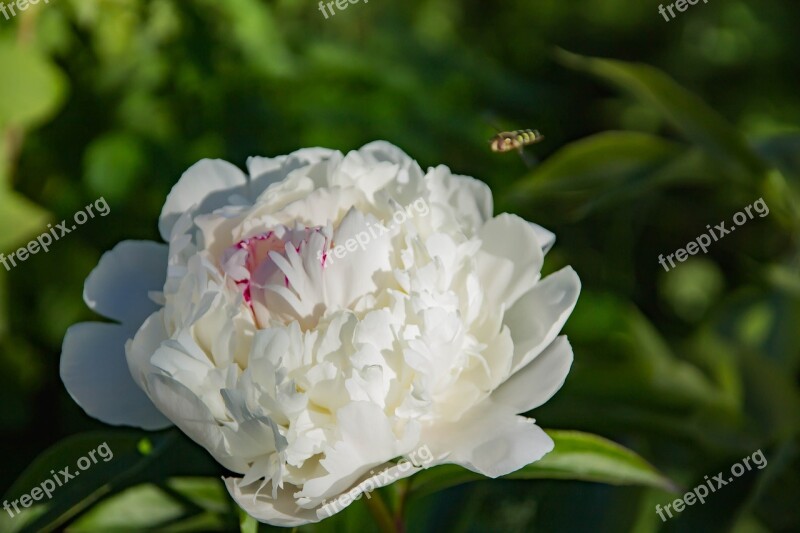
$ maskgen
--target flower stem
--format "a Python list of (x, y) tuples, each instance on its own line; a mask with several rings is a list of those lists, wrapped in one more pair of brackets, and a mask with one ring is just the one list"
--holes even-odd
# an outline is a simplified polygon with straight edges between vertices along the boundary
[(398, 533), (405, 533), (405, 517), (406, 505), (410, 489), (410, 479), (404, 479), (397, 482), (397, 499), (395, 507), (395, 525)]
[(364, 498), (367, 506), (375, 519), (377, 524), (382, 532), (387, 533), (399, 533), (392, 516), (378, 490), (367, 495), (368, 497)]

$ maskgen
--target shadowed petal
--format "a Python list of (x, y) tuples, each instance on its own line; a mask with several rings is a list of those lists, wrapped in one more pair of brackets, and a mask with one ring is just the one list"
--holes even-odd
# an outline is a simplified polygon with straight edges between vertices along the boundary
[(229, 204), (229, 198), (237, 193), (247, 197), (247, 177), (239, 168), (225, 161), (205, 159), (197, 163), (188, 169), (172, 189), (168, 196), (160, 216), (159, 225), (160, 234), (165, 241), (169, 242), (173, 226), (183, 213), (195, 209), (194, 214), (205, 214)]
[(514, 414), (508, 406), (495, 404), (490, 400), (486, 400), (468, 412), (457, 422), (437, 425), (423, 432), (422, 440), (428, 444), (436, 459), (437, 464), (452, 463), (460, 465), (474, 472), (493, 478), (508, 474), (538, 460), (553, 449), (554, 444), (551, 438), (530, 419)]
[(555, 339), (573, 310), (578, 298), (581, 286), (580, 280), (572, 267), (567, 267), (546, 277), (509, 309), (504, 318), (504, 322), (510, 329), (514, 345), (514, 354), (511, 375), (531, 361)]
[(262, 522), (281, 527), (293, 527), (316, 522), (322, 519), (317, 516), (316, 510), (300, 508), (291, 494), (298, 489), (292, 485), (286, 485), (284, 489), (279, 491), (276, 499), (272, 499), (268, 491), (262, 490), (256, 497), (256, 491), (260, 488), (260, 483), (252, 483), (245, 486), (241, 486), (242, 478), (230, 478), (224, 478), (227, 489), (238, 505), (244, 509), (249, 515)]
[(86, 303), (92, 310), (104, 316), (121, 322), (133, 328), (138, 327), (148, 316), (160, 307), (148, 297), (148, 291), (162, 291), (166, 277), (168, 253), (168, 246), (150, 241), (123, 241), (102, 256), (98, 264), (86, 279), (83, 296)]
[(363, 497), (369, 498), (372, 491), (412, 475), (422, 470), (422, 467), (415, 466), (406, 461), (395, 465), (387, 464), (383, 467), (374, 469), (377, 473), (363, 478), (351, 488), (313, 508), (301, 508), (291, 495), (299, 489), (291, 484), (279, 490), (277, 499), (272, 499), (267, 489), (256, 495), (261, 483), (254, 483), (244, 486), (241, 478), (224, 478), (226, 487), (233, 498), (246, 512), (258, 520), (276, 526), (291, 527), (318, 522), (336, 514)]
[(534, 231), (538, 242), (541, 247), (544, 254), (548, 252), (556, 241), (556, 237), (554, 233), (537, 224), (531, 222), (530, 225)]
[(514, 408), (514, 413), (524, 413), (545, 403), (561, 388), (569, 372), (573, 359), (572, 349), (565, 336), (560, 336), (541, 353), (493, 392), (491, 398), (496, 403), (507, 405)]
[(184, 433), (211, 453), (217, 461), (230, 470), (244, 473), (247, 469), (246, 461), (242, 458), (231, 457), (226, 448), (220, 424), (215, 420), (210, 411), (194, 393), (181, 383), (167, 376), (158, 374), (151, 374), (147, 376), (148, 392), (164, 414), (176, 424)]
[(536, 232), (529, 223), (515, 215), (504, 213), (488, 221), (479, 232), (483, 245), (477, 256), (479, 273), (489, 302), (493, 305), (505, 304), (506, 308), (510, 307), (524, 294), (533, 288), (539, 278), (544, 257)]
[(71, 397), (91, 416), (109, 424), (133, 426), (151, 430), (161, 429), (171, 425), (170, 421), (162, 415), (131, 377), (123, 350), (126, 341), (133, 333), (119, 324), (83, 323), (69, 327), (64, 340), (60, 364), (60, 375)]
[(253, 201), (271, 185), (279, 182), (285, 178), (294, 170), (318, 163), (329, 158), (336, 152), (330, 149), (314, 147), (302, 149), (287, 155), (283, 155), (272, 158), (266, 157), (251, 157), (246, 161), (251, 180), (249, 194)]

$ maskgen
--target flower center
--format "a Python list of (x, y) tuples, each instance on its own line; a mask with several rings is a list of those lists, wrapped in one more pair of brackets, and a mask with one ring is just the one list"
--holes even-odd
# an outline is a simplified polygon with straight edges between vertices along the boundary
[[(268, 255), (273, 251), (281, 253), (285, 250), (285, 241), (277, 235), (275, 231), (269, 231), (242, 240), (225, 250), (223, 254), (222, 265), (223, 269), (242, 290), (245, 302), (252, 307), (251, 283), (255, 274), (261, 265), (270, 260)], [(286, 282), (288, 287), (288, 278)]]
[[(222, 269), (242, 293), (244, 301), (253, 314), (257, 324), (264, 318), (263, 312), (271, 313), (267, 304), (271, 299), (267, 292), (294, 290), (291, 282), (294, 278), (292, 265), (291, 248), (301, 256), (307, 253), (310, 238), (317, 233), (326, 241), (324, 227), (298, 227), (292, 230), (284, 226), (277, 226), (268, 231), (246, 238), (227, 248), (222, 254), (221, 263)], [(315, 246), (320, 247), (318, 241)]]

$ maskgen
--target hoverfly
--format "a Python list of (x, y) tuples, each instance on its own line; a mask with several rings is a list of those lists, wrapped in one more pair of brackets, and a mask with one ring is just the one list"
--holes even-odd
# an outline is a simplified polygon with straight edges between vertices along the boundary
[(544, 136), (540, 134), (538, 130), (525, 129), (527, 130), (521, 130), (502, 132), (497, 133), (493, 138), (489, 140), (493, 152), (502, 153), (517, 149), (521, 154), (525, 146), (537, 143), (543, 140)]

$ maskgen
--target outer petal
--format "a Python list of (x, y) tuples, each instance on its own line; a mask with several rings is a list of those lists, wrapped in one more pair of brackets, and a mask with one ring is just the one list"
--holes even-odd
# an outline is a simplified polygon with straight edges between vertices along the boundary
[(480, 276), (487, 298), (492, 305), (505, 304), (507, 308), (511, 306), (524, 294), (533, 288), (539, 278), (544, 259), (543, 253), (535, 231), (528, 222), (515, 215), (504, 213), (487, 222), (478, 234), (484, 243), (477, 257)]
[(529, 223), (536, 235), (537, 240), (541, 247), (544, 254), (546, 254), (552, 247), (556, 240), (556, 237), (554, 233), (537, 224), (533, 223)]
[(297, 489), (292, 485), (287, 485), (284, 489), (279, 491), (277, 499), (273, 499), (263, 491), (256, 496), (256, 491), (259, 487), (260, 483), (252, 483), (246, 486), (241, 486), (242, 478), (230, 478), (224, 478), (227, 489), (238, 505), (244, 509), (247, 513), (262, 522), (281, 527), (293, 527), (320, 521), (315, 509), (305, 509), (298, 506), (292, 494)]
[(182, 384), (168, 376), (157, 374), (149, 374), (147, 378), (147, 389), (154, 402), (163, 412), (170, 419), (188, 436), (212, 454), (217, 461), (230, 470), (244, 472), (247, 468), (246, 462), (241, 458), (232, 457), (227, 453), (223, 435), (220, 425), (214, 418), (209, 410), (197, 397), (194, 393)]
[(195, 164), (186, 171), (170, 192), (160, 215), (159, 228), (162, 237), (165, 241), (169, 242), (173, 225), (183, 213), (195, 209), (195, 214), (204, 214), (209, 213), (216, 209), (230, 204), (229, 198), (237, 193), (247, 196), (247, 178), (244, 173), (232, 164), (222, 160), (213, 160), (205, 159)]
[(83, 323), (69, 327), (64, 340), (60, 364), (60, 375), (70, 395), (89, 415), (109, 424), (134, 426), (150, 430), (162, 429), (172, 424), (159, 411), (132, 378), (125, 360), (124, 347), (126, 339), (133, 334), (130, 330), (119, 325), (98, 323)]
[(125, 355), (132, 378), (144, 391), (147, 387), (147, 374), (159, 372), (151, 363), (152, 356), (158, 349), (163, 341), (169, 338), (164, 325), (164, 312), (163, 308), (154, 313), (145, 320), (142, 325), (132, 338), (125, 344)]
[(160, 307), (148, 297), (148, 291), (162, 291), (166, 277), (168, 257), (168, 246), (148, 241), (123, 241), (102, 256), (99, 263), (86, 279), (83, 296), (86, 303), (94, 312), (136, 328), (152, 313)]
[(260, 486), (257, 482), (246, 486), (241, 486), (241, 478), (225, 478), (224, 480), (229, 492), (236, 502), (249, 514), (258, 520), (275, 526), (290, 527), (298, 526), (323, 520), (343, 510), (356, 500), (361, 499), (365, 494), (368, 499), (371, 491), (410, 476), (422, 470), (422, 467), (414, 466), (408, 461), (401, 464), (374, 469), (377, 473), (366, 477), (350, 489), (341, 493), (336, 497), (313, 509), (307, 509), (298, 506), (292, 495), (296, 488), (290, 484), (278, 492), (278, 498), (274, 500), (263, 490), (256, 496), (256, 491)]
[(273, 158), (261, 157), (251, 157), (246, 161), (251, 180), (249, 194), (253, 201), (272, 184), (280, 181), (287, 177), (292, 171), (318, 163), (329, 158), (336, 152), (330, 149), (317, 147), (298, 150), (288, 155), (284, 155)]
[(507, 381), (491, 394), (491, 399), (496, 403), (506, 405), (513, 408), (515, 413), (524, 413), (545, 403), (560, 389), (564, 382), (570, 369), (573, 359), (573, 351), (565, 336), (560, 336), (532, 361), (520, 370)]
[(439, 424), (423, 433), (423, 441), (428, 443), (438, 463), (451, 463), (458, 464), (474, 472), (493, 478), (508, 474), (538, 460), (553, 449), (554, 444), (551, 438), (530, 419), (515, 415), (509, 407), (486, 400), (471, 410), (457, 422), (445, 424)]
[(566, 267), (561, 270), (548, 276), (526, 294), (512, 307), (507, 311), (503, 322), (510, 328), (514, 346), (514, 356), (511, 371), (512, 375), (531, 361), (556, 338), (574, 308), (580, 292), (581, 284), (577, 275), (571, 267)]

